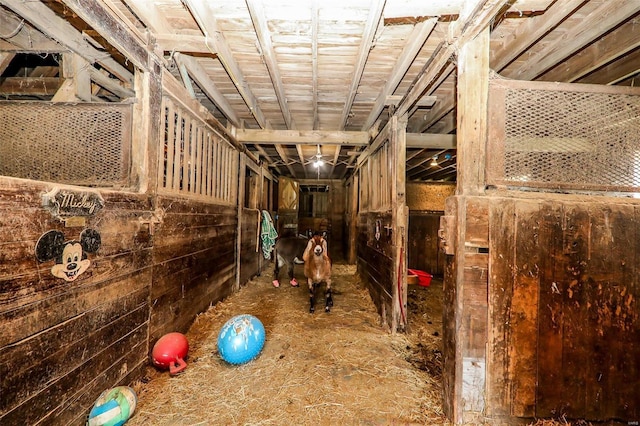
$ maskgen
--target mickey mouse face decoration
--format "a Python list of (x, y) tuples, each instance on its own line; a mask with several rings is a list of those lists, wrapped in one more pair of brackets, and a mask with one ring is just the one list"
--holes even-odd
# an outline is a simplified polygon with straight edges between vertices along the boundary
[(90, 267), (90, 260), (87, 259), (86, 252), (93, 253), (97, 251), (101, 244), (101, 239), (100, 235), (96, 230), (90, 229), (85, 229), (80, 235), (80, 240), (65, 241), (63, 232), (52, 230), (47, 232), (40, 237), (36, 245), (35, 251), (36, 257), (41, 263), (52, 259), (56, 259), (56, 263), (51, 269), (52, 274), (56, 277), (61, 278), (69, 282), (73, 281)]

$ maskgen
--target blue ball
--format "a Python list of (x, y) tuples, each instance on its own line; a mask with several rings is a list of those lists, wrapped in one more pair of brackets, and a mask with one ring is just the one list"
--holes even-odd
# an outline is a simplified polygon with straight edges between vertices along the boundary
[(217, 342), (218, 352), (225, 361), (231, 364), (243, 364), (257, 357), (263, 348), (265, 341), (265, 330), (263, 325), (257, 317), (246, 314), (233, 317), (225, 323), (219, 333)]

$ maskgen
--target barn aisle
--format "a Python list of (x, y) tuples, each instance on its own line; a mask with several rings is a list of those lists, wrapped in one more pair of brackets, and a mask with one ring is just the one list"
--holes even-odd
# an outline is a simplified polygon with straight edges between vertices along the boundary
[[(308, 314), (308, 293), (305, 287), (293, 288), (287, 284), (277, 289), (271, 285), (272, 270), (251, 281), (238, 292), (199, 316), (187, 334), (191, 346), (186, 371), (174, 377), (150, 367), (144, 380), (134, 386), (138, 395), (138, 409), (127, 425), (321, 425), (354, 424), (368, 425), (411, 424), (446, 424), (442, 411), (440, 376), (421, 359), (423, 353), (440, 353), (416, 341), (417, 335), (426, 333), (421, 327), (413, 327), (408, 334), (391, 335), (380, 326), (377, 314), (367, 292), (355, 277), (355, 266), (336, 264), (333, 269), (334, 308), (328, 315), (320, 305), (314, 315)], [(250, 314), (259, 318), (265, 326), (267, 339), (263, 350), (257, 359), (240, 366), (229, 366), (218, 356), (216, 345), (217, 334), (224, 323), (231, 317), (240, 314)], [(435, 322), (416, 314), (415, 320), (435, 328), (440, 327), (440, 318), (434, 318)], [(298, 267), (296, 277), (302, 281), (302, 268)]]

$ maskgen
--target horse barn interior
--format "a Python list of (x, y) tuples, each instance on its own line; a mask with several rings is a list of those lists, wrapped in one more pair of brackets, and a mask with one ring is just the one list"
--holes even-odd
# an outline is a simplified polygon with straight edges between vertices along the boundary
[[(640, 249), (638, 227), (640, 220), (640, 93), (635, 80), (640, 70), (639, 0), (0, 0), (0, 425), (83, 424), (96, 398), (105, 388), (130, 385), (144, 376), (153, 343), (168, 332), (186, 332), (200, 314), (242, 291), (251, 280), (270, 271), (272, 262), (261, 253), (261, 221), (267, 211), (279, 236), (326, 230), (331, 257), (339, 265), (353, 265), (388, 337), (407, 333), (408, 267), (442, 278), (442, 413), (452, 423), (520, 424), (542, 419), (602, 423), (638, 424), (640, 417)], [(324, 324), (334, 313), (315, 312), (315, 324)], [(300, 307), (300, 321), (310, 321), (306, 308)], [(402, 395), (388, 394), (389, 405)]]

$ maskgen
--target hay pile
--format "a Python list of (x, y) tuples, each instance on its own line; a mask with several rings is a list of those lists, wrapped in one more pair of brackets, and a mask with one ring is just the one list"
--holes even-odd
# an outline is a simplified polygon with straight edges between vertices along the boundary
[[(187, 370), (171, 378), (168, 373), (149, 368), (147, 378), (135, 386), (139, 401), (136, 413), (126, 425), (326, 425), (347, 424), (370, 425), (407, 424), (446, 424), (442, 412), (441, 377), (438, 373), (438, 359), (422, 360), (422, 354), (437, 354), (439, 335), (433, 337), (437, 342), (414, 343), (415, 333), (391, 335), (379, 324), (379, 317), (366, 290), (356, 279), (354, 266), (337, 265), (333, 268), (334, 307), (330, 314), (324, 314), (320, 297), (316, 314), (308, 314), (308, 292), (305, 287), (293, 288), (286, 284), (277, 289), (271, 285), (272, 275), (270, 271), (251, 281), (238, 292), (199, 316), (187, 334), (190, 344)], [(263, 350), (258, 358), (244, 365), (230, 366), (217, 355), (217, 334), (227, 319), (239, 314), (250, 314), (258, 317), (265, 326), (267, 339)], [(302, 271), (297, 269), (296, 276), (302, 282)]]

